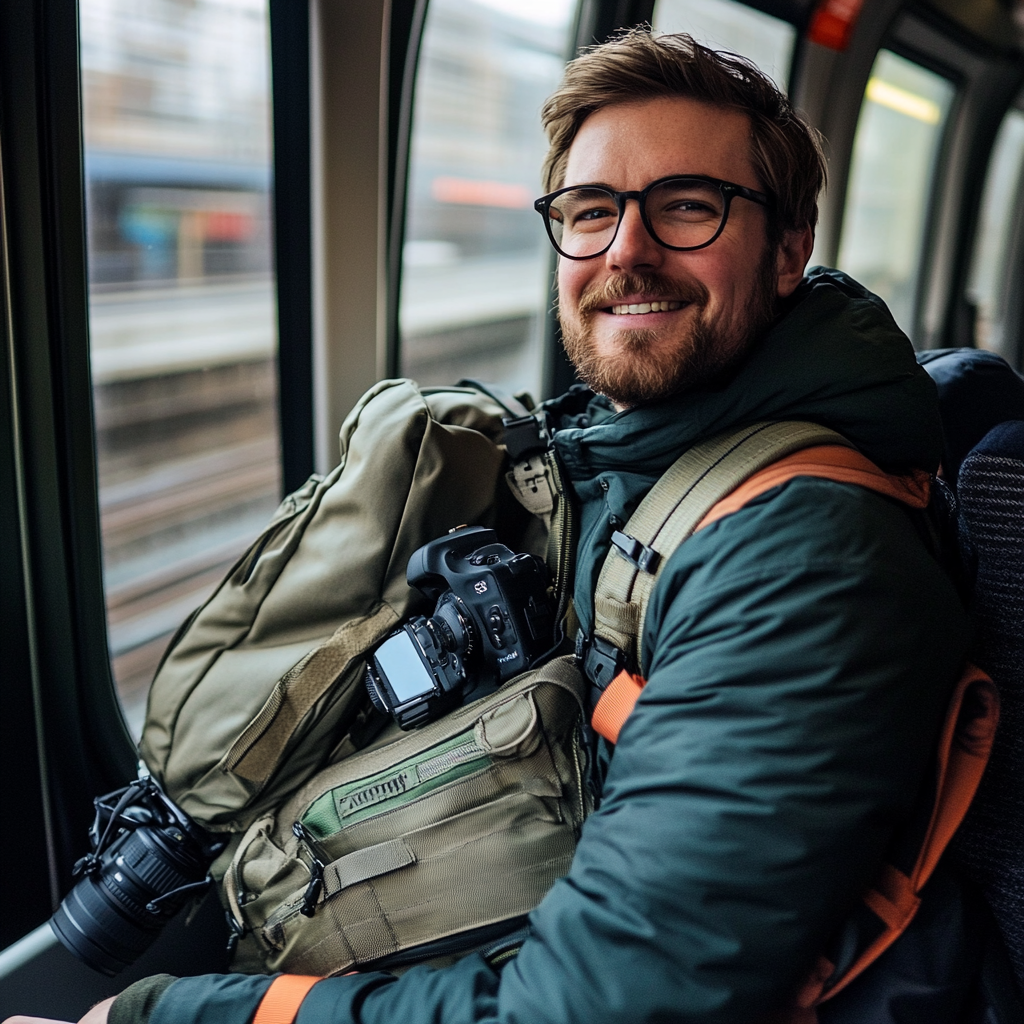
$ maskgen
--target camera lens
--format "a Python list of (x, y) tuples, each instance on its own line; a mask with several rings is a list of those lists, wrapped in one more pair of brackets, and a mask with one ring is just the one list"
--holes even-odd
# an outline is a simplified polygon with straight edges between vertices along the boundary
[(126, 835), (112, 846), (102, 858), (100, 869), (80, 880), (67, 896), (52, 919), (53, 930), (65, 945), (92, 968), (112, 976), (136, 960), (154, 940), (167, 922), (189, 898), (190, 892), (162, 902), (153, 910), (148, 909), (151, 902), (164, 894), (203, 880), (207, 871), (208, 860), (187, 849), (194, 843), (181, 829), (171, 826), (161, 829), (141, 828)]
[(182, 830), (171, 826), (163, 829), (142, 828), (126, 835), (112, 846), (102, 858), (99, 870), (81, 880), (68, 895), (52, 919), (52, 927), (64, 944), (82, 960), (103, 973), (113, 975), (132, 962), (149, 946), (169, 919), (189, 897), (188, 893), (161, 903), (154, 911), (148, 908), (154, 899), (181, 887), (201, 881), (206, 876), (207, 860), (187, 848), (194, 844)]
[(444, 637), (444, 645), (449, 651), (460, 652), (464, 661), (473, 655), (475, 646), (472, 619), (460, 600), (449, 591), (439, 601), (431, 620)]

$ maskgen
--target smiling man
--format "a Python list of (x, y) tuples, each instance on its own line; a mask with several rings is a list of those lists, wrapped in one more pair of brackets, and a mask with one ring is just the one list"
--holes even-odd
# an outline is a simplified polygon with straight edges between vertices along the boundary
[[(590, 774), (598, 806), (586, 823), (571, 869), (535, 910), (518, 955), (497, 962), (475, 953), (449, 967), (326, 979), (313, 987), (299, 1011), (298, 1024), (471, 1024), (635, 1024), (642, 1021), (745, 1024), (786, 1018), (794, 992), (875, 871), (895, 827), (908, 816), (930, 764), (943, 711), (970, 640), (965, 612), (925, 538), (923, 513), (856, 485), (801, 476), (775, 487), (693, 536), (667, 561), (646, 615), (641, 672), (649, 681), (613, 748), (603, 742)], [(935, 390), (882, 302), (839, 273), (817, 269), (805, 278), (824, 166), (817, 140), (770, 81), (741, 60), (697, 47), (690, 38), (635, 31), (581, 55), (543, 111), (552, 147), (544, 170), (549, 193), (537, 202), (558, 260), (559, 312), (567, 350), (589, 388), (549, 403), (557, 451), (581, 513), (574, 601), (584, 648), (592, 640), (595, 585), (612, 538), (665, 470), (697, 441), (761, 420), (807, 420), (832, 427), (886, 473), (934, 472), (942, 445)], [(269, 984), (266, 977), (152, 978), (121, 997), (108, 1017), (115, 1024), (247, 1024)], [(952, 1021), (966, 999), (963, 977), (953, 972), (937, 981), (926, 1012), (900, 1020)], [(866, 1017), (857, 983), (821, 1011), (821, 1021), (889, 1021), (877, 1002)], [(959, 906), (955, 881), (945, 880), (950, 919)]]
[[(616, 104), (593, 112), (580, 127), (564, 162), (563, 180), (595, 184), (565, 186), (538, 203), (559, 254), (559, 311), (566, 350), (584, 381), (623, 408), (667, 397), (683, 388), (707, 384), (733, 364), (773, 318), (777, 298), (790, 296), (802, 277), (813, 239), (811, 223), (768, 236), (775, 214), (773, 200), (752, 185), (760, 183), (750, 153), (750, 116), (686, 97), (672, 96)], [(821, 161), (809, 135), (804, 138), (809, 175), (820, 183)], [(726, 174), (746, 185), (723, 180)]]
[[(817, 195), (824, 181), (824, 162), (816, 139), (770, 82), (743, 66), (708, 58), (699, 48), (686, 55), (681, 37), (663, 37), (657, 45), (649, 36), (635, 34), (572, 65), (562, 88), (546, 103), (545, 118), (552, 142), (544, 171), (549, 186), (561, 186), (536, 204), (559, 256), (559, 313), (567, 352), (586, 383), (624, 409), (709, 382), (733, 364), (776, 315), (778, 299), (790, 297), (800, 281), (812, 247)], [(665, 63), (645, 69), (636, 60), (644, 46), (646, 59)]]

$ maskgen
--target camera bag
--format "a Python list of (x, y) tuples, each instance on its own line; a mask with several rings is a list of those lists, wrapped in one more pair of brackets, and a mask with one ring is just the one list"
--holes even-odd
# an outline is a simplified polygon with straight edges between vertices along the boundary
[(571, 659), (559, 658), (423, 728), (405, 734), (371, 706), (364, 684), (366, 653), (404, 618), (431, 611), (424, 596), (406, 582), (406, 568), (414, 550), (464, 524), (488, 526), (515, 550), (543, 549), (552, 524), (558, 589), (564, 595), (569, 573), (557, 556), (568, 507), (556, 483), (541, 508), (526, 508), (504, 483), (508, 413), (521, 422), (514, 456), (523, 454), (523, 428), (536, 422), (518, 401), (473, 387), (420, 390), (412, 381), (378, 383), (360, 402), (341, 427), (341, 464), (286, 498), (266, 529), (172, 640), (152, 684), (140, 751), (151, 774), (176, 804), (207, 830), (235, 835), (213, 868), (239, 945), (235, 967), (250, 970), (300, 969), (328, 973), (416, 950), (416, 960), (473, 947), (515, 927), (568, 868), (587, 809), (581, 736), (584, 679)]
[(411, 963), (464, 954), (514, 930), (570, 866), (582, 824), (590, 809), (581, 729), (584, 682), (572, 656), (562, 656), (510, 680), (495, 693), (457, 709), (423, 727), (402, 733), (393, 723), (367, 747), (319, 772), (277, 811), (256, 821), (244, 835), (223, 880), (224, 895), (240, 941), (233, 967), (237, 970), (329, 975), (368, 965), (392, 969)]

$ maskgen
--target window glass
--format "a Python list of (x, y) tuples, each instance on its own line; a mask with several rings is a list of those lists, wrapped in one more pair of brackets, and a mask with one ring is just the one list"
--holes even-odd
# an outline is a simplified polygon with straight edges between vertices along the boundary
[(837, 264), (886, 301), (896, 321), (905, 332), (911, 333), (927, 212), (933, 188), (934, 172), (943, 132), (955, 91), (948, 79), (884, 49), (877, 57), (865, 93), (854, 144)]
[(538, 394), (541, 369), (541, 344), (549, 295), (551, 255), (542, 223), (531, 204), (541, 194), (540, 167), (547, 145), (538, 119), (541, 104), (561, 79), (574, 0), (431, 0), (420, 55), (414, 113), (400, 311), (402, 373), (424, 384), (450, 383), (467, 376)]
[(92, 364), (107, 612), (114, 674), (130, 726), (139, 732), (149, 682), (173, 631), (212, 588), (276, 506), (280, 489), (275, 376), (276, 326), (271, 247), (267, 13), (265, 0), (80, 0)]
[(655, 32), (687, 32), (698, 42), (717, 50), (725, 50), (747, 57), (784, 89), (788, 81), (797, 30), (791, 24), (732, 0), (657, 0), (652, 21)]
[(1021, 175), (1024, 168), (1024, 111), (1010, 110), (1000, 128), (990, 162), (982, 200), (981, 212), (968, 287), (968, 298), (976, 307), (975, 341), (978, 346), (1005, 354), (998, 323), (1001, 318), (1007, 283), (1007, 261), (1024, 182)]

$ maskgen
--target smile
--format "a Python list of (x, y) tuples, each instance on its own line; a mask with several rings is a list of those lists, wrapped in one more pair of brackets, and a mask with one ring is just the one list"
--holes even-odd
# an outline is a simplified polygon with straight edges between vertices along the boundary
[(658, 301), (630, 304), (614, 305), (610, 307), (610, 312), (615, 315), (630, 315), (672, 311), (680, 309), (685, 303), (675, 300)]

